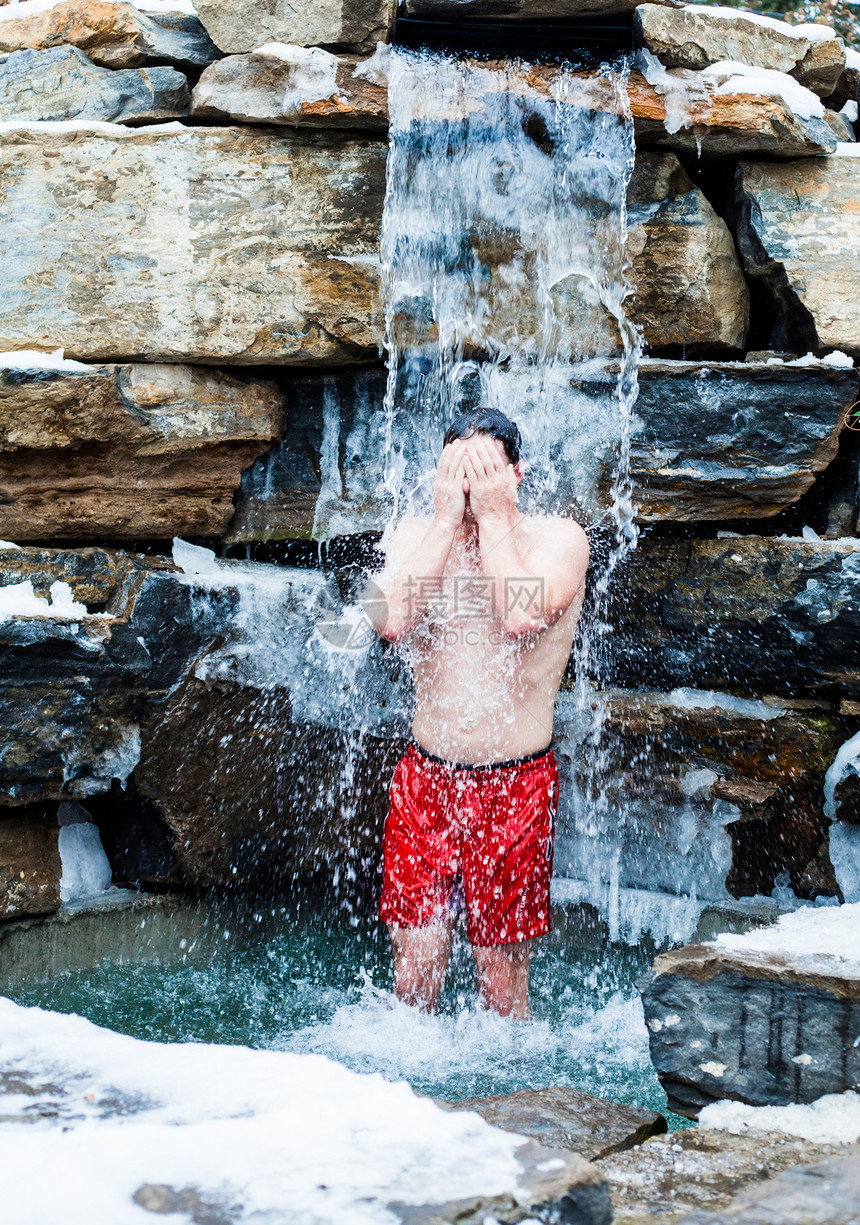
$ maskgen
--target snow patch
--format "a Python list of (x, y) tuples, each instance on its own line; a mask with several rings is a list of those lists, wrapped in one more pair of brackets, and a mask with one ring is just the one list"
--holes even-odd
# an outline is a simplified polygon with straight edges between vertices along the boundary
[(860, 158), (860, 142), (837, 142), (837, 148), (831, 156), (836, 156), (856, 158)]
[(86, 606), (74, 600), (72, 589), (67, 583), (60, 581), (53, 583), (50, 588), (50, 601), (36, 595), (31, 580), (0, 587), (0, 622), (15, 616), (77, 621), (88, 615)]
[(778, 71), (749, 66), (735, 61), (724, 61), (710, 65), (702, 70), (701, 75), (719, 82), (714, 90), (715, 94), (748, 94), (781, 99), (796, 116), (807, 119), (823, 117), (825, 110), (824, 105), (820, 98), (789, 75)]
[(751, 1131), (777, 1132), (819, 1143), (852, 1144), (860, 1140), (860, 1094), (851, 1091), (840, 1094), (829, 1094), (807, 1105), (793, 1104), (785, 1106), (752, 1106), (734, 1101), (720, 1101), (707, 1106), (699, 1113), (698, 1124), (704, 1130), (723, 1130), (736, 1135)]
[(860, 71), (860, 51), (850, 47), (846, 47), (845, 51), (846, 61), (846, 68), (848, 68)]
[(20, 550), (21, 546), (13, 542), (0, 540), (0, 549), (9, 550)]
[(832, 960), (829, 968), (838, 973), (860, 974), (860, 902), (831, 907), (805, 906), (780, 917), (776, 924), (744, 933), (721, 933), (712, 944), (721, 949), (740, 952), (773, 953), (796, 960), (809, 957), (820, 970), (824, 970), (823, 958)]
[(846, 903), (860, 902), (860, 825), (837, 820), (829, 828), (829, 853), (835, 876)]
[(36, 350), (20, 350), (0, 353), (0, 370), (26, 370), (31, 369), (64, 371), (76, 373), (96, 373), (97, 367), (69, 359), (64, 359), (64, 349), (58, 349), (48, 353)]
[(798, 358), (786, 362), (781, 359), (769, 359), (768, 364), (780, 363), (790, 367), (810, 367), (820, 365), (836, 368), (843, 368), (850, 369), (854, 367), (853, 359), (843, 351), (835, 350), (820, 358), (809, 352)]
[[(11, 120), (0, 123), (0, 135), (17, 131), (30, 131), (49, 134), (61, 134), (75, 131), (126, 137), (134, 137), (145, 131), (147, 136), (154, 135), (164, 135), (190, 131), (187, 127), (178, 121), (137, 128), (132, 128), (119, 124), (93, 120), (72, 119), (60, 121), (31, 121)], [(0, 13), (5, 11), (0, 7)]]
[[(392, 1225), (391, 1201), (416, 1204), (485, 1195), (520, 1195), (516, 1151), (525, 1138), (494, 1129), (473, 1112), (446, 1112), (402, 1083), (388, 1083), (379, 1074), (359, 1075), (323, 1057), (222, 1045), (148, 1043), (102, 1029), (81, 1018), (22, 1007), (0, 999), (0, 1065), (27, 1071), (42, 1094), (4, 1096), (5, 1124), (0, 1124), (4, 1162), (3, 1212), (30, 1225), (140, 1225), (144, 1214), (131, 1197), (145, 1184), (194, 1188), (204, 1204), (229, 1207), (235, 1221), (289, 1220), (358, 1225)], [(57, 1104), (55, 1118), (39, 1116), (49, 1097)], [(123, 1103), (114, 1115), (105, 1102)]]
[(805, 38), (812, 42), (816, 42), (829, 41), (837, 37), (835, 30), (831, 27), (816, 23), (804, 23), (790, 28), (799, 36)]
[(858, 102), (855, 100), (848, 100), (838, 113), (844, 117), (851, 123), (856, 123), (858, 120)]
[[(7, 6), (0, 8), (0, 21), (23, 19), (55, 8), (62, 0), (12, 0)], [(142, 12), (153, 14), (166, 14), (177, 13), (185, 15), (196, 16), (196, 10), (191, 0), (141, 0), (131, 6)]]

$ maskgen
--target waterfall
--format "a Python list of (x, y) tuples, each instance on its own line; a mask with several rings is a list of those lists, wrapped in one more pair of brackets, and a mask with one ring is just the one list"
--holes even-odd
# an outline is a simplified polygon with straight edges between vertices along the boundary
[[(618, 838), (616, 817), (605, 791), (609, 751), (599, 682), (609, 634), (603, 608), (611, 577), (623, 555), (636, 543), (629, 470), (629, 441), (638, 386), (639, 336), (625, 312), (628, 267), (626, 193), (635, 155), (624, 64), (583, 74), (566, 65), (549, 67), (517, 62), (489, 64), (398, 52), (389, 66), (390, 145), (381, 250), (388, 364), (385, 465), (381, 494), (393, 516), (429, 513), (435, 464), (446, 425), (457, 410), (482, 404), (501, 409), (520, 425), (526, 471), (521, 492), (524, 511), (575, 515), (590, 531), (593, 558), (590, 601), (574, 648), (571, 688), (560, 700), (562, 770), (566, 773), (557, 872), (589, 878), (592, 899), (617, 911), (617, 862), (631, 838)], [(583, 787), (564, 763), (584, 751), (593, 763)]]

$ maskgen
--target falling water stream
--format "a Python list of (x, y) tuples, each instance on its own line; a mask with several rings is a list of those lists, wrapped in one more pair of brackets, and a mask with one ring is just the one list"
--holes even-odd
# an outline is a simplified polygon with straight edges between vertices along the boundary
[[(595, 564), (589, 610), (576, 643), (564, 704), (569, 754), (589, 744), (594, 769), (566, 806), (580, 848), (567, 865), (601, 889), (611, 888), (611, 856), (604, 853), (613, 814), (604, 794), (603, 708), (599, 696), (607, 588), (617, 563), (635, 543), (628, 458), (641, 343), (628, 317), (626, 191), (635, 155), (624, 65), (579, 72), (568, 66), (468, 62), (399, 51), (389, 59), (391, 135), (381, 252), (388, 370), (379, 455), (368, 454), (366, 468), (379, 481), (373, 496), (389, 522), (428, 512), (442, 433), (456, 409), (485, 403), (501, 409), (520, 425), (526, 471), (520, 506), (531, 513), (574, 513), (590, 531)], [(534, 967), (534, 1020), (524, 1028), (477, 1010), (468, 947), (458, 943), (438, 1018), (416, 1014), (392, 1000), (387, 945), (378, 926), (336, 907), (304, 906), (285, 912), (256, 947), (217, 955), (204, 964), (119, 966), (18, 986), (16, 999), (78, 1012), (144, 1037), (239, 1042), (327, 1054), (357, 1068), (405, 1078), (421, 1090), (451, 1097), (562, 1083), (662, 1108), (664, 1100), (650, 1064), (635, 984), (654, 948), (583, 937), (576, 911), (559, 910), (557, 929), (537, 951)], [(409, 711), (402, 686), (372, 638), (339, 637), (338, 595), (324, 574), (310, 575), (302, 594), (289, 574), (270, 567), (236, 566), (180, 544), (177, 557), (202, 608), (227, 587), (234, 591), (234, 636), (197, 666), (200, 678), (227, 677), (260, 690), (287, 689), (295, 722), (339, 729), (360, 754), (363, 736), (403, 734)], [(336, 401), (328, 397), (324, 424), (323, 487), (315, 523), (321, 537), (349, 530), (336, 472), (339, 422)], [(300, 637), (283, 612), (305, 599), (308, 633)], [(338, 796), (328, 794), (324, 806), (338, 820)]]

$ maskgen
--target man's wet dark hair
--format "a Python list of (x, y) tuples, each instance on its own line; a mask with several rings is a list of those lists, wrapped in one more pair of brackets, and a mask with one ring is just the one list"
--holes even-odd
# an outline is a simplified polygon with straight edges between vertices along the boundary
[(443, 445), (447, 445), (457, 439), (466, 439), (477, 433), (484, 433), (498, 440), (502, 443), (509, 462), (514, 465), (519, 461), (520, 455), (521, 438), (518, 426), (499, 410), (486, 407), (479, 407), (459, 414), (445, 433)]

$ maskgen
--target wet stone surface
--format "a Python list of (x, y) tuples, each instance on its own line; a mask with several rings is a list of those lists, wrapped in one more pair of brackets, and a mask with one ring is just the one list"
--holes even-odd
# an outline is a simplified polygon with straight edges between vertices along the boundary
[(724, 1132), (695, 1128), (653, 1138), (636, 1148), (597, 1162), (611, 1186), (615, 1225), (678, 1225), (691, 1212), (722, 1212), (738, 1194), (795, 1167), (845, 1155), (845, 1146), (816, 1143), (773, 1133), (758, 1132), (737, 1136)]
[(589, 1160), (595, 1160), (632, 1147), (667, 1127), (664, 1118), (655, 1112), (610, 1101), (566, 1087), (559, 1086), (532, 1090), (528, 1089), (505, 1095), (438, 1103), (451, 1109), (475, 1111), (494, 1126), (531, 1137), (548, 1146), (572, 1150)]

